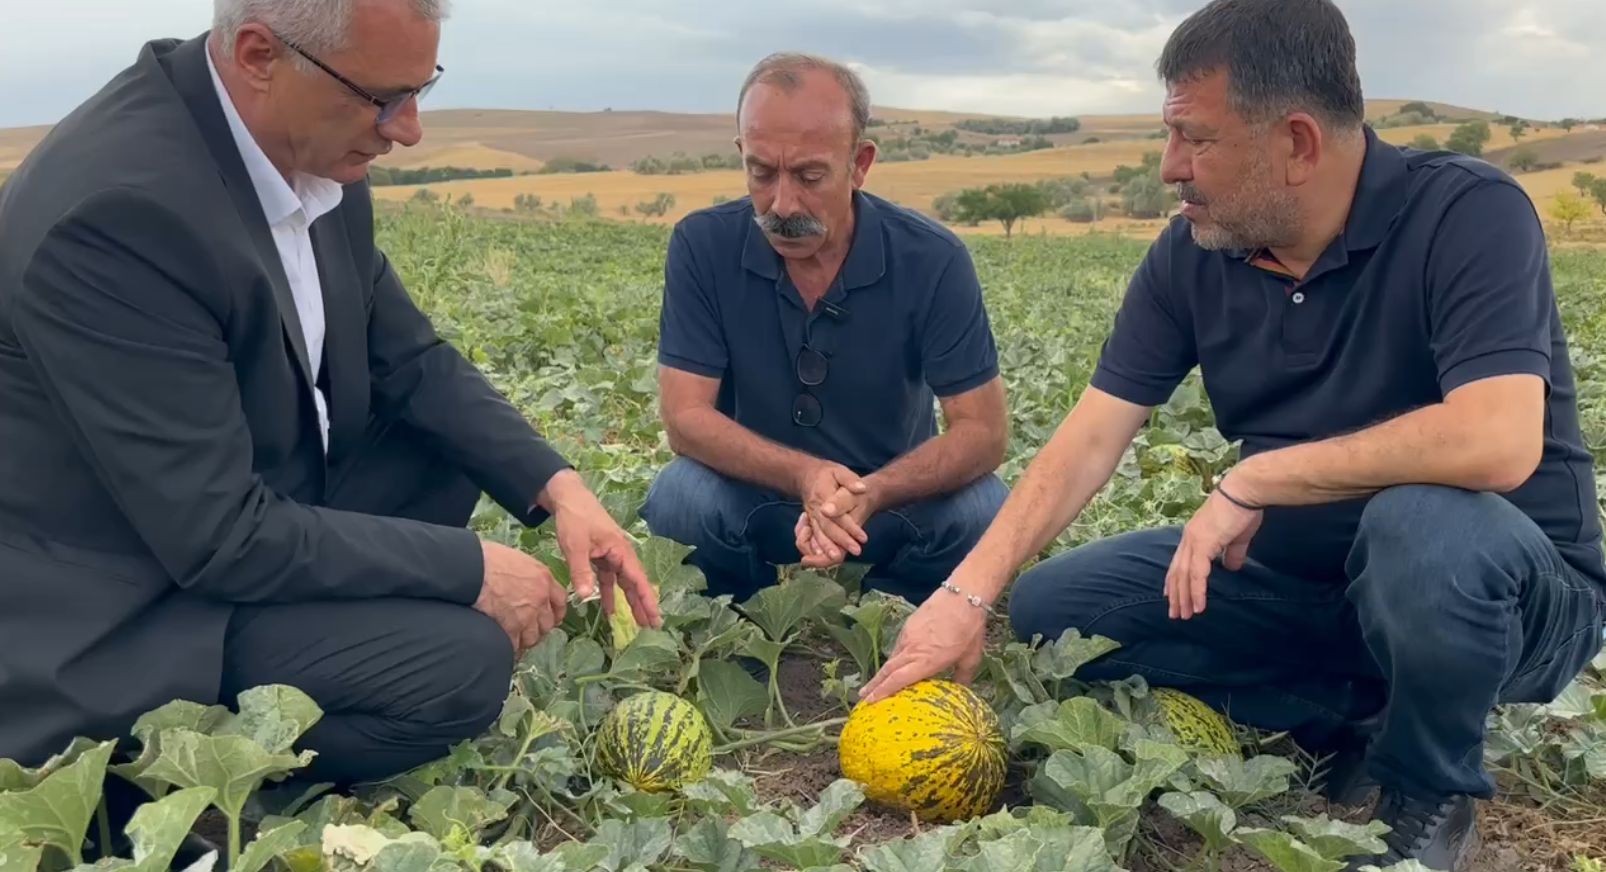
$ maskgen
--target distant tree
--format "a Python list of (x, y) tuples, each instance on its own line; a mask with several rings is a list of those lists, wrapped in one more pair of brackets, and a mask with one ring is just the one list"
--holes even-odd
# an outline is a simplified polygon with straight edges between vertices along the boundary
[(1428, 151), (1440, 150), (1440, 145), (1437, 139), (1430, 134), (1426, 133), (1420, 133), (1414, 138), (1410, 144), (1412, 148)]
[(465, 209), (473, 207), (475, 204), (475, 200), (472, 193), (466, 193), (457, 201), (459, 206)]
[(1491, 134), (1489, 124), (1483, 120), (1475, 120), (1458, 125), (1446, 142), (1446, 149), (1471, 156), (1481, 156), (1483, 147), (1488, 141)]
[(1597, 178), (1591, 183), (1590, 194), (1600, 208), (1603, 214), (1606, 214), (1606, 177)]
[(1431, 119), (1438, 117), (1433, 109), (1424, 102), (1420, 101), (1412, 101), (1404, 104), (1397, 110), (1397, 114), (1416, 114)]
[(1556, 195), (1550, 209), (1550, 214), (1552, 218), (1563, 224), (1566, 232), (1570, 233), (1574, 222), (1587, 217), (1589, 213), (1589, 206), (1583, 199), (1572, 192), (1564, 190)]
[(1079, 223), (1089, 223), (1098, 220), (1099, 202), (1095, 197), (1081, 196), (1072, 200), (1061, 208), (1059, 214), (1068, 221)]
[(1123, 206), (1128, 216), (1135, 218), (1161, 218), (1167, 210), (1167, 190), (1156, 173), (1150, 173), (1133, 178), (1122, 187)]
[(1527, 172), (1535, 169), (1539, 162), (1536, 154), (1529, 147), (1520, 147), (1511, 154), (1508, 160), (1508, 167), (1519, 172)]
[(1029, 183), (991, 184), (983, 188), (967, 189), (959, 192), (955, 200), (959, 221), (972, 225), (985, 220), (997, 220), (1002, 224), (1007, 239), (1011, 237), (1014, 224), (1021, 219), (1038, 215), (1049, 208), (1049, 197), (1041, 186)]
[(596, 217), (599, 213), (598, 202), (594, 194), (588, 193), (581, 197), (571, 197), (568, 213), (578, 216), (587, 217)]
[(1509, 132), (1514, 142), (1519, 142), (1526, 133), (1528, 129), (1527, 123), (1520, 119), (1510, 125)]
[(1579, 171), (1574, 174), (1572, 181), (1573, 187), (1578, 190), (1580, 197), (1590, 197), (1592, 188), (1596, 179), (1595, 175), (1591, 173), (1583, 171)]
[(1571, 118), (1564, 118), (1558, 124), (1564, 131), (1569, 132), (1579, 123), (1577, 119)]
[(673, 194), (661, 192), (653, 200), (638, 202), (634, 208), (643, 215), (650, 217), (659, 217), (665, 215), (674, 205), (676, 200)]

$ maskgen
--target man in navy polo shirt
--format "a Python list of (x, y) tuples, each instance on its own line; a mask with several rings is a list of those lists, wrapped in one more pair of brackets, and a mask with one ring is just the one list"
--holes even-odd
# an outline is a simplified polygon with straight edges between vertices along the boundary
[[(951, 572), (984, 531), (1008, 492), (995, 473), (1008, 441), (1004, 394), (983, 294), (966, 248), (950, 231), (929, 219), (860, 190), (877, 150), (863, 135), (871, 103), (856, 73), (824, 58), (781, 53), (756, 65), (738, 95), (738, 139), (751, 196), (693, 213), (677, 224), (668, 247), (659, 354), (662, 419), (676, 457), (656, 478), (641, 513), (652, 532), (694, 547), (690, 560), (707, 575), (709, 596), (729, 594), (739, 603), (776, 580), (776, 565), (834, 566), (846, 560), (870, 565), (863, 584), (920, 604)], [(935, 408), (940, 402), (944, 426), (939, 436)]]
[[(1390, 147), (1366, 127), (1352, 36), (1330, 0), (1216, 0), (1181, 24), (1159, 59), (1169, 134), (1160, 171), (1184, 204), (1138, 266), (1089, 386), (950, 583), (964, 594), (995, 601), (1014, 572), (1065, 527), (1107, 481), (1132, 437), (1196, 365), (1223, 435), (1242, 442), (1242, 457), (1184, 527), (1138, 531), (1090, 543), (1033, 566), (1015, 585), (1008, 608), (1017, 637), (1054, 639), (1070, 627), (1123, 645), (1079, 673), (1094, 680), (1142, 675), (1152, 684), (1182, 687), (1248, 724), (1283, 730), (1364, 770), (1382, 789), (1373, 814), (1392, 828), (1380, 867), (1411, 857), (1434, 869), (1455, 869), (1476, 843), (1473, 801), (1495, 791), (1482, 763), (1485, 720), (1496, 703), (1552, 701), (1600, 649), (1606, 586), (1592, 460), (1580, 435), (1575, 385), (1549, 272), (1546, 242), (1533, 204), (1511, 177), (1478, 159)], [(893, 655), (863, 693), (872, 700), (973, 657), (985, 631), (985, 614), (956, 595), (932, 598), (909, 620)], [(1361, 783), (1335, 771), (1327, 789), (1342, 801)]]

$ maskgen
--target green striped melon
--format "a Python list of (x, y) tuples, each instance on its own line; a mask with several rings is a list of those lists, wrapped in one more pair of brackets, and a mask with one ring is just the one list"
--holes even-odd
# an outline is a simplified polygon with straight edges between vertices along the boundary
[(1174, 688), (1162, 687), (1150, 687), (1150, 696), (1159, 708), (1152, 719), (1166, 728), (1176, 739), (1178, 744), (1197, 754), (1237, 757), (1241, 755), (1241, 750), (1228, 720), (1202, 700)]
[(643, 691), (620, 701), (599, 724), (596, 742), (597, 763), (603, 773), (647, 792), (674, 790), (704, 777), (711, 767), (712, 745), (710, 729), (702, 713), (691, 703), (675, 695), (660, 691)]
[(920, 820), (943, 823), (972, 818), (989, 810), (1001, 792), (1006, 772), (1007, 748), (996, 713), (985, 701), (963, 684), (937, 679), (923, 680), (877, 702), (856, 705), (839, 738), (838, 753), (842, 775), (860, 784), (867, 799), (884, 806), (914, 813)]

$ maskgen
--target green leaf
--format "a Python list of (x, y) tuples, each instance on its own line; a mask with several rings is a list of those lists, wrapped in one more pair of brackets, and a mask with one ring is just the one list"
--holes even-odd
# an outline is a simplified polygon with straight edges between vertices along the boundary
[(1284, 872), (1339, 872), (1346, 864), (1340, 861), (1326, 858), (1290, 833), (1262, 828), (1242, 828), (1235, 833), (1236, 840), (1249, 847)]
[(516, 797), (510, 794), (494, 799), (478, 788), (470, 786), (451, 787), (442, 785), (433, 788), (409, 809), (409, 818), (416, 827), (444, 842), (465, 835), (476, 836), (487, 826), (505, 818)]
[(764, 811), (741, 819), (731, 826), (728, 834), (763, 858), (795, 868), (830, 865), (841, 861), (848, 839), (830, 840), (818, 837), (802, 837), (789, 820), (774, 812)]
[(1201, 758), (1195, 761), (1198, 770), (1225, 803), (1236, 810), (1286, 792), (1289, 788), (1289, 779), (1298, 769), (1289, 759), (1271, 755), (1259, 755), (1246, 761), (1228, 757)]
[(755, 679), (742, 667), (730, 661), (704, 659), (698, 665), (698, 700), (702, 711), (719, 730), (727, 730), (735, 723), (745, 717), (763, 714), (766, 709), (769, 697), (767, 687)]
[(727, 823), (718, 818), (703, 818), (675, 840), (674, 853), (703, 872), (749, 872), (758, 868), (759, 855), (729, 836)]
[(742, 609), (752, 621), (760, 626), (770, 640), (780, 642), (786, 640), (794, 629), (804, 620), (822, 613), (840, 611), (847, 597), (840, 585), (817, 574), (807, 571), (781, 583), (766, 587), (742, 604)]
[(861, 785), (846, 778), (839, 778), (825, 788), (814, 805), (802, 813), (798, 820), (798, 833), (804, 837), (829, 835), (854, 811), (864, 802), (864, 793)]
[(753, 777), (737, 770), (713, 769), (703, 779), (686, 785), (681, 792), (694, 812), (703, 816), (722, 816), (728, 814), (743, 816), (755, 813), (759, 808), (755, 795)]
[(22, 833), (14, 832), (0, 832), (0, 868), (12, 872), (36, 872), (43, 855), (44, 846), (24, 843), (25, 837)]
[(145, 776), (180, 788), (209, 787), (217, 792), (212, 804), (236, 822), (247, 799), (267, 778), (289, 773), (311, 762), (315, 753), (309, 750), (296, 754), (271, 752), (247, 736), (230, 734), (207, 736), (182, 728), (163, 733), (161, 755), (146, 771)]
[(491, 857), (498, 867), (509, 872), (566, 872), (571, 869), (590, 868), (607, 856), (607, 849), (599, 846), (588, 846), (595, 856), (584, 866), (570, 866), (560, 853), (541, 854), (534, 844), (527, 841), (521, 841), (500, 845), (493, 849)]
[(680, 648), (675, 639), (663, 630), (655, 628), (644, 628), (621, 654), (614, 660), (609, 675), (617, 680), (640, 681), (660, 672), (666, 672), (680, 666)]
[(308, 695), (296, 688), (279, 685), (268, 685), (245, 690), (238, 697), (239, 714), (222, 720), (212, 735), (245, 737), (272, 754), (282, 754), (290, 751), (295, 742), (322, 718), (322, 711)]
[(951, 830), (938, 828), (924, 831), (914, 836), (876, 845), (861, 851), (858, 858), (868, 872), (937, 872), (946, 868), (949, 860), (949, 846), (953, 835)]
[(24, 767), (10, 759), (0, 759), (0, 793), (19, 790), (25, 790), (36, 786), (47, 776), (77, 761), (86, 751), (96, 748), (98, 743), (84, 737), (76, 737), (69, 744), (67, 748), (47, 759), (40, 767), (31, 769)]
[(1072, 678), (1082, 666), (1119, 648), (1119, 643), (1101, 636), (1085, 637), (1076, 628), (1067, 628), (1057, 640), (1036, 649), (1032, 663), (1035, 673), (1045, 679), (1060, 681)]
[(1283, 816), (1282, 820), (1287, 823), (1292, 834), (1312, 848), (1317, 853), (1329, 859), (1339, 860), (1356, 855), (1376, 855), (1387, 851), (1387, 844), (1379, 837), (1391, 831), (1389, 826), (1381, 821), (1369, 821), (1363, 825), (1354, 824), (1341, 820), (1335, 820), (1324, 814), (1315, 818), (1291, 816)]
[(593, 844), (608, 846), (609, 851), (601, 865), (608, 870), (623, 870), (634, 864), (648, 866), (657, 863), (669, 849), (672, 843), (672, 833), (670, 822), (662, 818), (634, 820), (627, 822), (615, 819), (602, 820), (591, 840)]
[(263, 872), (275, 858), (297, 846), (299, 838), (307, 828), (307, 824), (299, 820), (293, 820), (268, 829), (261, 829), (254, 840), (243, 851), (238, 863), (230, 872)]
[(641, 550), (642, 563), (649, 579), (657, 585), (662, 596), (677, 591), (697, 592), (706, 588), (706, 580), (700, 570), (683, 562), (693, 549), (669, 539), (655, 536), (648, 538)]
[(116, 744), (108, 740), (83, 751), (75, 761), (47, 775), (35, 786), (27, 790), (0, 793), (0, 833), (18, 832), (31, 844), (53, 846), (63, 851), (73, 864), (82, 864), (81, 850), (91, 821), (99, 804), (108, 761)]
[(1231, 841), (1229, 837), (1237, 824), (1235, 813), (1213, 794), (1206, 791), (1195, 791), (1190, 793), (1170, 792), (1162, 795), (1156, 802), (1159, 806), (1185, 823), (1203, 839), (1209, 852), (1222, 851)]
[[(212, 801), (214, 793), (210, 788), (200, 787), (171, 792), (160, 800), (142, 805), (133, 812), (126, 829), (133, 849), (134, 868), (140, 872), (166, 872), (198, 817)], [(240, 872), (255, 872), (243, 868)]]
[(1090, 697), (1080, 696), (1065, 701), (1059, 705), (1052, 719), (1039, 721), (1019, 727), (1012, 739), (1012, 743), (1040, 745), (1050, 751), (1063, 750), (1080, 750), (1087, 747), (1099, 747), (1111, 750), (1115, 749), (1125, 728), (1125, 723)]

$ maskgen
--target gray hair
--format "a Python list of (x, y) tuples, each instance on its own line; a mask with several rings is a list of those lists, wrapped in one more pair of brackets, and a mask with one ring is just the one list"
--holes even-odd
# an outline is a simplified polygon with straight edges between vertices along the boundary
[[(352, 19), (358, 0), (214, 0), (214, 14), (211, 38), (225, 48), (232, 45), (242, 27), (249, 23), (265, 24), (287, 40), (314, 54), (334, 52), (346, 47)], [(438, 23), (449, 15), (449, 0), (406, 0), (417, 15)], [(298, 65), (306, 62), (298, 55), (293, 55)]]
[(831, 74), (849, 97), (852, 123), (853, 142), (858, 143), (870, 123), (870, 99), (868, 90), (858, 74), (843, 64), (817, 55), (797, 52), (776, 52), (756, 63), (745, 80), (738, 95), (737, 108), (738, 117), (747, 93), (755, 84), (769, 84), (790, 92), (801, 85), (801, 73), (810, 70), (821, 70)]
[(1169, 84), (1221, 69), (1227, 70), (1229, 105), (1250, 123), (1267, 123), (1294, 111), (1308, 112), (1336, 132), (1358, 133), (1366, 115), (1356, 58), (1356, 46), (1342, 11), (1330, 0), (1214, 0), (1185, 20), (1170, 37), (1156, 65), (1160, 77)]

